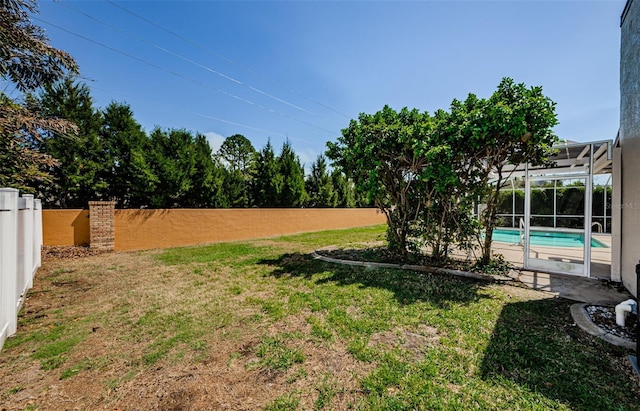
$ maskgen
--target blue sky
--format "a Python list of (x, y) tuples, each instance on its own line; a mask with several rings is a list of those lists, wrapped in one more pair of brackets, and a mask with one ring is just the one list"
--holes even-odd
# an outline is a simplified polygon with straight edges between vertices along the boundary
[(619, 120), (619, 23), (625, 0), (591, 2), (587, 1), (331, 2), (112, 1), (41, 1), (37, 23), (44, 28), (53, 45), (73, 54), (99, 108), (114, 100), (129, 103), (136, 118), (148, 132), (155, 127), (182, 128), (207, 135), (215, 150), (224, 137), (239, 133), (248, 137), (259, 151), (270, 138), (277, 152), (287, 137), (307, 167), (326, 147), (326, 141), (335, 141), (350, 120), (362, 112), (373, 113), (387, 104), (398, 110), (405, 106), (431, 112), (447, 108), (453, 98), (464, 99), (469, 92), (487, 98), (505, 75), (528, 85), (542, 86), (546, 95), (556, 102), (560, 124), (554, 129), (560, 138), (578, 141), (615, 139)]

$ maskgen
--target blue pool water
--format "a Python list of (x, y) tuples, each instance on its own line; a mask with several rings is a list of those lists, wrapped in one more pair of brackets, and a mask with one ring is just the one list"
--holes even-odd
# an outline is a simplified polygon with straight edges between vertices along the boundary
[[(531, 231), (530, 242), (531, 245), (558, 247), (583, 247), (584, 241), (584, 235), (577, 233), (565, 233), (538, 231)], [(518, 230), (497, 229), (493, 231), (492, 241), (502, 242), (512, 244), (518, 244), (520, 234)], [(609, 248), (606, 244), (592, 238), (591, 243), (591, 247), (596, 248)]]

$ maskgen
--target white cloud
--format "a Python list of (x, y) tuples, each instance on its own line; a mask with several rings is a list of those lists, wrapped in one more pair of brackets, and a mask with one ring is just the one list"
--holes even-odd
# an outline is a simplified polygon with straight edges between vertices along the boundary
[(225, 139), (226, 138), (216, 132), (210, 131), (212, 132), (208, 132), (204, 133), (211, 147), (213, 153), (216, 153), (219, 149), (223, 143)]

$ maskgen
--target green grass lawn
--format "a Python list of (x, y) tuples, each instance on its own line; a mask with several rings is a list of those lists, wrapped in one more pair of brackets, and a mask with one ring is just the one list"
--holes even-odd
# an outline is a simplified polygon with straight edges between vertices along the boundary
[(0, 401), (10, 409), (54, 409), (65, 406), (64, 398), (85, 409), (206, 409), (325, 410), (344, 409), (383, 410), (549, 410), (640, 410), (640, 384), (627, 363), (627, 352), (587, 335), (573, 324), (568, 308), (573, 302), (519, 287), (483, 283), (441, 275), (334, 265), (312, 259), (307, 253), (322, 246), (377, 241), (384, 237), (384, 226), (298, 235), (272, 239), (133, 253), (116, 253), (81, 259), (45, 262), (22, 313), (18, 335), (9, 339), (0, 355)]

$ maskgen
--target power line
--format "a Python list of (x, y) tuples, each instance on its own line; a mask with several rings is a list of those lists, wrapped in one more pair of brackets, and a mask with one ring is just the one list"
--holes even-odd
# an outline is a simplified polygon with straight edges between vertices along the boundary
[(286, 138), (287, 136), (279, 133), (267, 130), (234, 122), (217, 117), (213, 116), (181, 109), (182, 111), (199, 116), (206, 118), (212, 119), (217, 121), (233, 125), (249, 129), (256, 131), (263, 132), (270, 135), (274, 135)]
[[(151, 41), (137, 35), (131, 33), (113, 24), (104, 21), (64, 3), (60, 2), (60, 4), (69, 9), (108, 27), (124, 34), (141, 42), (149, 45), (173, 56), (181, 59), (189, 63), (213, 73), (231, 81), (245, 86), (257, 92), (274, 98), (280, 101), (277, 97), (274, 97), (260, 90), (206, 66), (178, 53), (163, 47)], [(336, 134), (335, 132), (301, 120), (289, 115), (253, 102), (218, 88), (213, 88), (217, 91), (238, 100), (243, 101), (249, 104), (258, 106), (258, 107), (312, 128), (334, 135)], [(310, 114), (314, 114), (306, 110), (301, 109)]]
[(146, 22), (151, 25), (172, 35), (177, 38), (202, 50), (223, 60), (242, 68), (247, 71), (285, 90), (319, 106), (349, 119), (348, 115), (340, 111), (322, 103), (312, 98), (306, 96), (271, 79), (252, 69), (240, 63), (221, 54), (211, 50), (160, 25), (114, 2), (110, 0), (106, 0), (106, 2)]
[[(274, 131), (266, 130), (261, 128), (240, 123), (228, 120), (215, 116), (196, 112), (184, 109), (185, 108), (178, 108), (178, 110), (191, 115), (197, 116), (214, 120), (220, 122), (233, 125), (244, 128), (264, 133), (270, 136), (276, 136), (280, 137), (287, 138), (287, 136), (283, 134)], [(113, 90), (92, 86), (92, 90), (93, 89), (101, 90), (108, 93), (115, 94)], [(175, 109), (175, 107), (162, 104), (160, 105), (167, 108)], [(304, 140), (296, 139), (302, 141)]]
[(334, 136), (337, 134), (334, 131), (328, 130), (280, 112), (253, 102), (244, 98), (228, 92), (222, 89), (217, 88), (183, 75), (172, 70), (163, 67), (105, 44), (92, 39), (88, 37), (74, 32), (57, 25), (34, 16), (34, 19), (46, 24), (95, 44), (132, 59), (188, 81), (200, 86), (206, 87), (245, 103), (255, 106), (272, 113), (277, 114), (310, 127), (323, 131)]
[(177, 76), (189, 81), (193, 82), (199, 85), (204, 85), (196, 81), (188, 78), (180, 74), (164, 68), (155, 64), (130, 54), (114, 48), (105, 44), (92, 39), (80, 34), (71, 31), (60, 26), (37, 17), (32, 16), (33, 19), (56, 28), (67, 33), (83, 39), (99, 46), (103, 47), (112, 51), (150, 66)]
[[(315, 114), (301, 107), (283, 99), (281, 99), (269, 93), (257, 88), (244, 83), (241, 81), (218, 71), (189, 59), (169, 50), (163, 48), (145, 40), (144, 41), (167, 52), (194, 64), (211, 72), (223, 78), (246, 87), (254, 91), (279, 102), (309, 114)], [(106, 1), (109, 3), (147, 22), (151, 23), (150, 21), (110, 1)]]
[[(150, 66), (169, 73), (196, 84), (206, 86), (206, 84), (197, 81), (184, 76), (180, 74), (164, 68), (155, 64), (126, 53), (77, 33), (70, 31), (59, 26), (34, 16), (32, 18), (73, 35), (122, 55), (133, 59)], [(286, 137), (285, 135), (256, 127), (234, 122), (217, 117), (189, 111), (188, 110), (180, 109), (181, 111), (222, 122), (253, 130), (275, 135), (282, 137)]]

